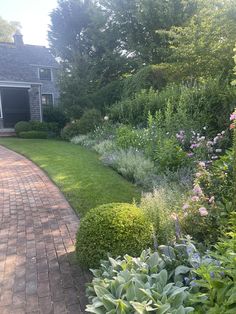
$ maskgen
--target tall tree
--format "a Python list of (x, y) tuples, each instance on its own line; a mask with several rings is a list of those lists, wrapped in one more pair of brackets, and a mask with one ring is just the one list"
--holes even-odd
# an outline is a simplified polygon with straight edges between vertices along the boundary
[(220, 1), (216, 0), (207, 1), (199, 0), (198, 12), (193, 16), (188, 24), (183, 27), (173, 27), (169, 33), (172, 38), (172, 54), (170, 59), (176, 66), (178, 72), (182, 72), (183, 77), (193, 77), (222, 76), (224, 77), (232, 74), (233, 64), (233, 49), (235, 44), (236, 26), (236, 0), (224, 0)]
[(3, 42), (10, 42), (12, 41), (12, 37), (16, 30), (20, 28), (20, 23), (18, 22), (9, 22), (5, 20), (1, 17), (0, 18), (0, 41)]

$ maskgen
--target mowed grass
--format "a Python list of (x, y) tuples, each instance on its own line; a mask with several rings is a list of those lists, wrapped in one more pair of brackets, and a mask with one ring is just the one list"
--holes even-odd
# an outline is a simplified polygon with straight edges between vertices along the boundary
[(112, 202), (133, 202), (133, 200), (139, 201), (140, 197), (140, 190), (135, 186), (127, 181), (111, 169), (103, 165), (99, 160), (99, 156), (95, 153), (82, 147), (67, 142), (52, 140), (44, 140), (9, 138), (0, 138), (0, 144), (6, 147), (22, 154), (30, 159), (45, 171), (61, 190), (67, 199), (81, 217), (90, 209), (99, 205)]

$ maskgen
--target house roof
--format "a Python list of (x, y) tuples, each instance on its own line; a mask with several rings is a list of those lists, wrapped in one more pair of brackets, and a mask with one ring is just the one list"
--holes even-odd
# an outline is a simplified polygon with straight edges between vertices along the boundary
[(15, 43), (0, 43), (0, 81), (12, 81), (29, 82), (33, 82), (37, 83), (40, 82), (37, 73), (37, 68), (41, 66), (42, 67), (46, 67), (59, 68), (59, 65), (51, 54), (49, 49), (43, 46), (29, 45), (24, 44), (20, 45), (16, 45)]

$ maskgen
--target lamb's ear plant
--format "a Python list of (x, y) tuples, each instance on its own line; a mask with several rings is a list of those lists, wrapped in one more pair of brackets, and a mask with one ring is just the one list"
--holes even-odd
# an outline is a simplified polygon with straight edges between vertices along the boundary
[[(110, 258), (106, 261), (102, 261), (100, 269), (96, 270), (92, 270), (94, 277), (92, 282), (87, 289), (87, 295), (89, 299), (89, 304), (85, 310), (90, 313), (96, 313), (101, 314), (110, 313), (136, 313), (140, 314), (151, 313), (172, 313), (179, 314), (192, 313), (194, 308), (187, 306), (190, 286), (185, 286), (179, 280), (178, 275), (186, 275), (190, 271), (190, 267), (178, 266), (173, 272), (165, 270), (166, 263), (163, 257), (164, 253), (160, 254), (157, 252), (152, 253), (148, 250), (142, 253), (140, 257), (136, 258), (126, 255), (123, 259), (119, 258), (115, 259)], [(170, 253), (170, 249), (166, 247), (166, 250), (171, 254), (173, 253), (173, 260), (176, 256), (174, 251)], [(176, 283), (172, 280), (176, 275)]]

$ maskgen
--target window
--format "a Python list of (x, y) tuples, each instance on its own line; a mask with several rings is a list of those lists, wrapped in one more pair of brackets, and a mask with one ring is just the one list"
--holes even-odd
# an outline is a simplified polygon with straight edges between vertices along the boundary
[(52, 80), (52, 76), (51, 69), (49, 68), (40, 68), (39, 71), (39, 76), (40, 80), (45, 80), (50, 81)]
[(46, 107), (49, 106), (53, 106), (53, 94), (42, 94), (42, 105)]

